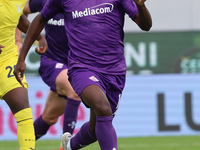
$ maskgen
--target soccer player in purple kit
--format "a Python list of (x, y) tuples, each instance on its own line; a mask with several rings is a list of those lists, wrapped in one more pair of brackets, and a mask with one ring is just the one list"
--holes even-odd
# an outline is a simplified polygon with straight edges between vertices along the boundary
[[(50, 91), (47, 98), (46, 102), (45, 107), (42, 113), (34, 122), (36, 140), (46, 134), (51, 125), (55, 124), (60, 116), (64, 113), (63, 133), (68, 132), (73, 133), (77, 119), (78, 108), (81, 100), (72, 88), (67, 75), (68, 70), (67, 65), (67, 61), (69, 48), (65, 31), (64, 24), (64, 17), (62, 13), (58, 13), (57, 15), (50, 19), (47, 23), (45, 27), (45, 37), (47, 41), (48, 45), (48, 49), (45, 53), (42, 51), (35, 51), (41, 55), (41, 61), (39, 71), (39, 73), (44, 82), (50, 87)], [(26, 16), (31, 13), (40, 12), (47, 1), (48, 0), (27, 0), (27, 3), (23, 11)]]
[(48, 20), (58, 13), (63, 11), (65, 22), (65, 27), (68, 39), (70, 49), (68, 58), (69, 70), (68, 74), (72, 86), (81, 98), (86, 107), (90, 107), (90, 120), (83, 125), (78, 133), (73, 138), (69, 133), (65, 133), (61, 136), (63, 149), (66, 150), (76, 150), (88, 145), (98, 140), (98, 142), (102, 150), (116, 150), (118, 149), (116, 132), (112, 124), (112, 121), (119, 106), (120, 99), (125, 83), (126, 65), (124, 55), (124, 45), (123, 43), (124, 33), (123, 29), (125, 12), (143, 31), (149, 31), (152, 25), (152, 20), (149, 12), (145, 5), (145, 0), (75, 0), (49, 0), (44, 7), (41, 13), (36, 16), (30, 27), (23, 46), (22, 51), (15, 69), (16, 77), (20, 83), (19, 71), (23, 75), (25, 69), (25, 65), (24, 61), (27, 53), (34, 40), (41, 31)]

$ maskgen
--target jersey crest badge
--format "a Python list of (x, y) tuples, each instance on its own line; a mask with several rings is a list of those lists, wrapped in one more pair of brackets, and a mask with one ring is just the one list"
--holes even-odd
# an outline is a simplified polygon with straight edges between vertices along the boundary
[(62, 68), (63, 66), (63, 64), (61, 63), (57, 63), (55, 67), (56, 68)]
[(20, 7), (22, 4), (18, 5), (14, 5), (17, 7), (18, 7), (18, 13), (22, 12), (21, 11)]
[(96, 77), (92, 76), (90, 77), (89, 78), (89, 79), (95, 82), (98, 82), (99, 81)]

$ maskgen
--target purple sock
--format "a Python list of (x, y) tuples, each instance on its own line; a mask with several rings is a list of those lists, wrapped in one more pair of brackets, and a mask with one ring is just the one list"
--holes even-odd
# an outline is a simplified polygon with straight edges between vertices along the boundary
[(46, 134), (50, 126), (51, 125), (49, 125), (43, 121), (42, 116), (41, 114), (34, 122), (34, 126), (35, 132), (36, 140), (40, 138), (41, 137)]
[(63, 131), (63, 133), (68, 132), (72, 134), (73, 134), (73, 130), (74, 131), (77, 119), (78, 109), (79, 106), (81, 101), (76, 100), (68, 98), (67, 97), (67, 102), (64, 113)]
[(79, 131), (70, 141), (71, 148), (72, 150), (76, 150), (88, 145), (97, 141), (96, 137), (90, 133), (89, 128), (89, 122), (86, 122), (86, 123), (82, 125), (81, 129)]
[(112, 124), (113, 116), (97, 116), (96, 119), (96, 125), (95, 130), (97, 139), (101, 148), (101, 150), (116, 150), (118, 149), (117, 142), (117, 136), (114, 128)]

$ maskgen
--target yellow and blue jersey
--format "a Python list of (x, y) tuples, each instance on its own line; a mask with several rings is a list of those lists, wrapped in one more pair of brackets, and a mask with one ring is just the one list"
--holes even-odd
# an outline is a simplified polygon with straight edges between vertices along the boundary
[[(0, 99), (3, 99), (3, 96), (11, 90), (21, 86), (16, 79), (13, 73), (15, 65), (16, 65), (18, 58), (18, 49), (16, 45), (15, 44), (15, 32), (19, 19), (23, 12), (23, 9), (26, 3), (26, 0), (0, 0), (0, 45), (4, 46), (6, 47), (2, 48), (2, 52), (0, 55)], [(26, 88), (28, 88), (28, 83), (27, 85), (26, 80), (24, 77), (23, 82)]]
[(23, 12), (23, 9), (26, 3), (26, 0), (0, 0), (0, 45), (5, 46), (5, 48), (2, 48), (2, 52), (0, 55), (0, 62), (4, 61), (8, 56), (15, 55), (19, 55), (17, 54), (18, 50), (17, 47), (15, 44), (15, 30), (19, 21), (19, 19)]

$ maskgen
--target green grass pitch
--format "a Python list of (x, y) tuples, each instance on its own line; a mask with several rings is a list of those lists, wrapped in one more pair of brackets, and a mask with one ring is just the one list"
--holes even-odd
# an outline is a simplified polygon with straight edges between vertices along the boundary
[[(170, 136), (166, 137), (140, 137), (122, 138), (118, 138), (118, 149), (121, 150), (200, 150), (200, 136)], [(59, 150), (60, 140), (38, 140), (36, 143), (36, 149), (34, 150)], [(0, 144), (0, 150), (19, 150), (17, 141), (1, 141)], [(90, 145), (82, 149), (83, 150), (100, 150), (98, 143), (97, 142), (95, 143)]]

